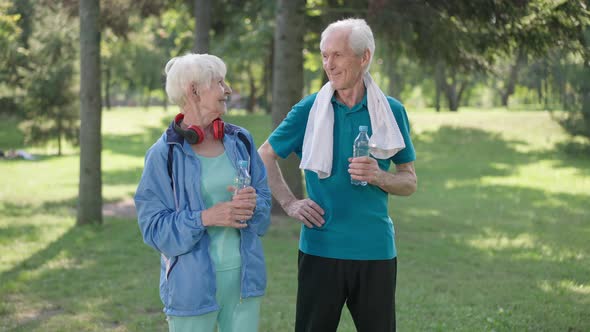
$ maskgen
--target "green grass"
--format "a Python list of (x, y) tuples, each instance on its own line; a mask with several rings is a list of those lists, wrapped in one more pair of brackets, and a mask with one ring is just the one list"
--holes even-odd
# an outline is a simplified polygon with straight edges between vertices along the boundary
[[(399, 253), (397, 305), (398, 327), (403, 331), (590, 331), (590, 158), (587, 147), (572, 149), (572, 143), (545, 112), (481, 111), (455, 113), (409, 112), (418, 158), (416, 165), (419, 178), (419, 191), (409, 198), (391, 197), (390, 204)], [(166, 325), (158, 294), (159, 255), (143, 243), (135, 219), (106, 218), (103, 226), (74, 227), (78, 174), (78, 156), (74, 148), (68, 146), (63, 157), (54, 157), (55, 149), (24, 147), (14, 119), (0, 119), (0, 149), (23, 148), (38, 155), (35, 161), (0, 161), (0, 331), (165, 331)], [(174, 110), (115, 109), (103, 113), (103, 192), (107, 202), (131, 198), (141, 173), (144, 154), (174, 115)], [(275, 218), (264, 242), (269, 274), (269, 287), (263, 302), (261, 331), (292, 331), (294, 319), (298, 225), (291, 220)], [(263, 115), (230, 115), (225, 120), (246, 126), (254, 135), (257, 144), (261, 144), (270, 131), (270, 117)], [(345, 309), (339, 331), (354, 331), (350, 316)], [(571, 150), (585, 153), (568, 154)]]

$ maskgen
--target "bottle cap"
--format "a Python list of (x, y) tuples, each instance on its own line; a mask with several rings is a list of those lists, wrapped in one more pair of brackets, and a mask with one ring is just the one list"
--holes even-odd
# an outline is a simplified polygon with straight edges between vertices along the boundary
[(368, 126), (364, 126), (363, 125), (359, 126), (359, 131), (363, 132), (367, 132), (368, 130)]
[(239, 160), (238, 162), (238, 166), (243, 167), (248, 167), (248, 161), (246, 160)]

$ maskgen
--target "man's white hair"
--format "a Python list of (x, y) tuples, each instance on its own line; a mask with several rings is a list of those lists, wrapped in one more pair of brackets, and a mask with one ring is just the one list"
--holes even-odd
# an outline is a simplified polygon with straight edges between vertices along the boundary
[(367, 48), (370, 52), (370, 56), (369, 61), (364, 71), (368, 71), (373, 58), (375, 47), (375, 43), (372, 31), (364, 19), (347, 18), (332, 23), (321, 33), (320, 50), (323, 51), (324, 42), (332, 32), (346, 30), (350, 31), (349, 38), (349, 45), (357, 56), (362, 56)]
[(227, 69), (225, 63), (217, 56), (206, 54), (188, 54), (183, 56), (175, 57), (169, 60), (165, 67), (166, 81), (166, 92), (170, 101), (180, 106), (184, 105), (184, 97), (189, 84), (194, 83), (199, 87), (209, 88), (213, 79), (220, 78), (225, 78)]

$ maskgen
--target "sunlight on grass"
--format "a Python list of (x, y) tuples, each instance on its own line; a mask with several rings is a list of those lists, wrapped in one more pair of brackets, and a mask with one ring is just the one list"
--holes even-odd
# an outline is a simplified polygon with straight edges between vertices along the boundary
[(564, 193), (588, 195), (590, 201), (590, 177), (581, 176), (578, 181), (573, 182), (567, 181), (581, 173), (580, 169), (566, 165), (563, 165), (561, 161), (553, 160), (542, 160), (540, 161), (512, 168), (509, 176), (482, 176), (481, 183), (485, 185), (510, 185), (538, 189), (546, 192), (555, 193)]
[(516, 139), (524, 141), (519, 146), (524, 151), (528, 151), (532, 149), (546, 149), (550, 148), (567, 137), (567, 136), (558, 124), (551, 120), (549, 112), (522, 112), (513, 111), (509, 112), (503, 111), (494, 112), (484, 111), (463, 112), (451, 113), (447, 112), (441, 113), (413, 112), (410, 110), (408, 114), (412, 126), (412, 130), (416, 133), (421, 133), (438, 128), (442, 126), (451, 126), (477, 128), (501, 134), (505, 139)]
[[(579, 295), (587, 296), (590, 295), (590, 284), (581, 284), (575, 281), (571, 280), (561, 280), (557, 282), (552, 282), (548, 280), (542, 280), (538, 285), (539, 288), (548, 293), (555, 293), (570, 292)], [(586, 302), (590, 304), (590, 298), (586, 298)]]
[(487, 236), (469, 240), (468, 243), (475, 248), (483, 250), (501, 250), (518, 248), (531, 249), (537, 247), (536, 240), (529, 234), (521, 234), (513, 238), (508, 238), (507, 236), (499, 234), (487, 234)]
[(583, 261), (587, 258), (585, 253), (578, 249), (572, 249), (565, 246), (557, 247), (550, 246), (542, 242), (542, 240), (531, 234), (526, 233), (509, 236), (508, 234), (495, 232), (489, 229), (483, 229), (484, 235), (477, 236), (466, 241), (471, 247), (482, 251), (484, 254), (493, 256), (498, 255), (506, 256), (514, 260), (538, 260), (559, 262), (570, 261)]
[[(34, 217), (17, 218), (15, 217), (7, 217), (0, 219), (0, 228), (6, 235), (6, 230), (11, 235), (8, 237), (0, 237), (0, 250), (3, 254), (0, 257), (0, 273), (4, 272), (14, 267), (17, 263), (25, 261), (46, 248), (55, 240), (59, 238), (73, 226), (74, 222), (73, 218), (65, 218), (58, 216), (47, 214), (35, 214)], [(0, 214), (5, 214), (9, 210), (0, 204)], [(19, 225), (19, 229), (14, 227), (15, 224)]]
[[(0, 202), (18, 202), (18, 204), (27, 204), (38, 205), (45, 201), (52, 201), (60, 200), (77, 195), (78, 187), (78, 181), (79, 163), (77, 158), (68, 156), (60, 158), (50, 158), (46, 160), (28, 161), (23, 160), (13, 161), (8, 161), (6, 164), (0, 163), (0, 170), (1, 174), (6, 174), (2, 178), (2, 185), (0, 188)], [(56, 179), (59, 179), (59, 190), (55, 190), (56, 183)]]
[(103, 126), (102, 130), (103, 134), (114, 134), (119, 135), (140, 134), (144, 133), (146, 129), (154, 128), (163, 129), (162, 123), (164, 120), (171, 121), (177, 113), (177, 107), (169, 107), (167, 111), (160, 107), (150, 107), (146, 109), (141, 109), (130, 107), (115, 107), (110, 110), (103, 111)]
[[(405, 331), (590, 331), (590, 246), (590, 209), (590, 159), (582, 154), (572, 154), (564, 149), (570, 140), (546, 112), (484, 111), (472, 110), (456, 113), (439, 113), (408, 110), (417, 154), (418, 191), (410, 197), (390, 196), (389, 205), (395, 228), (399, 256), (397, 297), (398, 328)], [(36, 161), (0, 161), (0, 331), (166, 331), (166, 323), (158, 293), (159, 263), (158, 253), (144, 244), (135, 218), (106, 217), (102, 226), (75, 227), (79, 170), (78, 148), (68, 146), (66, 155), (58, 158), (49, 147), (25, 148), (39, 154)], [(103, 112), (102, 165), (104, 202), (130, 201), (142, 172), (145, 152), (162, 134), (177, 111), (177, 107), (155, 108), (115, 108)], [(263, 301), (260, 332), (292, 331), (294, 327), (297, 278), (297, 250), (300, 225), (289, 218), (273, 217), (273, 223), (263, 241), (268, 274), (268, 289)], [(223, 119), (248, 128), (259, 147), (271, 131), (270, 115), (231, 111)], [(7, 145), (12, 147), (22, 140), (15, 123), (0, 123)], [(352, 319), (345, 308), (339, 332), (355, 331)]]
[[(571, 292), (576, 293), (582, 295), (586, 295), (590, 296), (590, 283), (588, 284), (579, 284), (572, 280), (564, 280), (559, 283), (560, 287)], [(587, 300), (590, 302), (590, 299)]]

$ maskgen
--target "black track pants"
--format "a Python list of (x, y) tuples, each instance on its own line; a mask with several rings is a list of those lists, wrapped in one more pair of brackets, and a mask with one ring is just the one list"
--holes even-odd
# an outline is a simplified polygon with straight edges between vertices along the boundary
[(389, 260), (347, 260), (327, 258), (305, 254), (299, 251), (298, 266), (298, 283), (295, 332), (336, 332), (344, 303), (346, 303), (358, 332), (390, 332), (395, 331), (395, 297), (397, 262), (396, 258)]

